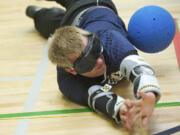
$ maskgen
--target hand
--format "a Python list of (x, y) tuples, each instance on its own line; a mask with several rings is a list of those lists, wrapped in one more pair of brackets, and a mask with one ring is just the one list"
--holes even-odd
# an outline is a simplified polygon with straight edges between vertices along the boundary
[(148, 124), (149, 120), (152, 115), (154, 109), (154, 105), (156, 100), (155, 94), (152, 92), (144, 93), (140, 91), (140, 92), (137, 93), (142, 97), (141, 99), (136, 101), (135, 104), (136, 108), (140, 108), (138, 107), (142, 108), (140, 109), (141, 113), (140, 111), (141, 117), (141, 123), (144, 127)]
[(125, 102), (120, 109), (120, 113), (119, 111), (120, 117), (125, 127), (128, 131), (132, 130), (132, 128), (136, 121), (140, 116), (140, 109), (141, 109), (140, 107), (136, 107), (135, 105), (135, 101), (126, 100)]

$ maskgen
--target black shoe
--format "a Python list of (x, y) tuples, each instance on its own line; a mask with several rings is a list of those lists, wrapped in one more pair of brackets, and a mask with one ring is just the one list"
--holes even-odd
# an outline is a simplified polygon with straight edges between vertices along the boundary
[(31, 5), (30, 7), (29, 5), (26, 9), (26, 15), (31, 18), (34, 18), (34, 14), (38, 11), (42, 9), (43, 8), (39, 7)]

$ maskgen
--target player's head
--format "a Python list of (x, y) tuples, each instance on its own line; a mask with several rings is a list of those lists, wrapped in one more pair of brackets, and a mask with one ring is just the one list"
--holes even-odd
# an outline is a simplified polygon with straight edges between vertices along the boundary
[(75, 75), (76, 73), (89, 77), (94, 77), (102, 75), (105, 72), (106, 68), (104, 61), (104, 58), (102, 54), (103, 50), (103, 48), (99, 39), (96, 35), (97, 34), (91, 33), (91, 34), (88, 32), (79, 28), (71, 26), (67, 26), (62, 28), (56, 30), (56, 31), (49, 41), (50, 45), (49, 52), (49, 58), (52, 62), (58, 66), (65, 68), (66, 71), (71, 73)]

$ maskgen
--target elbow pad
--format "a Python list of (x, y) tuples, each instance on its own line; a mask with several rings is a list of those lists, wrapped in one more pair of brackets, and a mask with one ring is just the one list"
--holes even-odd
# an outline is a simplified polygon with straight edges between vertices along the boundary
[(88, 104), (90, 108), (94, 110), (94, 111), (98, 113), (102, 113), (107, 115), (112, 118), (117, 122), (115, 123), (119, 123), (121, 122), (119, 114), (120, 107), (123, 105), (125, 100), (121, 97), (109, 91), (111, 88), (111, 86), (106, 84), (104, 87), (99, 85), (95, 85), (91, 86), (88, 90)]
[(157, 78), (155, 77), (155, 73), (153, 69), (151, 67), (147, 62), (145, 62), (143, 58), (137, 55), (130, 55), (126, 57), (125, 57), (121, 63), (120, 66), (120, 70), (123, 76), (125, 77), (132, 82), (134, 86), (134, 90), (135, 96), (136, 98), (140, 98), (138, 91), (147, 92), (151, 92), (155, 93), (156, 97), (156, 103), (160, 98), (161, 94), (159, 84)]

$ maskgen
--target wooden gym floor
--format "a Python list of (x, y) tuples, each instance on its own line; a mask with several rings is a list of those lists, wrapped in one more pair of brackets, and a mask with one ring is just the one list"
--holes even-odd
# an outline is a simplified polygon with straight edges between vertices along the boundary
[[(1, 0), (0, 3), (0, 135), (75, 135), (95, 135), (99, 134), (106, 135), (129, 135), (121, 125), (117, 125), (107, 118), (103, 117), (92, 112), (83, 106), (80, 106), (69, 101), (59, 92), (56, 80), (56, 67), (49, 62), (47, 58), (47, 47), (46, 40), (41, 37), (34, 28), (32, 20), (25, 16), (25, 10), (28, 5), (36, 5), (44, 7), (60, 6), (54, 2), (39, 1), (31, 0)], [(161, 100), (157, 105), (150, 123), (147, 129), (150, 135), (175, 127), (180, 126), (180, 71), (178, 65), (174, 44), (173, 42), (165, 51), (155, 54), (150, 54), (140, 53), (152, 66), (155, 70), (161, 86), (162, 96)], [(158, 5), (168, 10), (176, 20), (178, 27), (180, 15), (180, 1), (178, 0), (126, 0), (113, 0), (117, 7), (119, 14), (127, 25), (132, 14), (141, 7), (147, 5)], [(132, 85), (126, 81), (122, 81), (114, 90), (114, 91), (124, 97), (133, 98)], [(180, 48), (178, 30), (175, 45)], [(180, 135), (180, 132), (177, 132), (172, 135)], [(146, 133), (138, 133), (142, 135)], [(136, 132), (141, 132), (140, 130)]]

